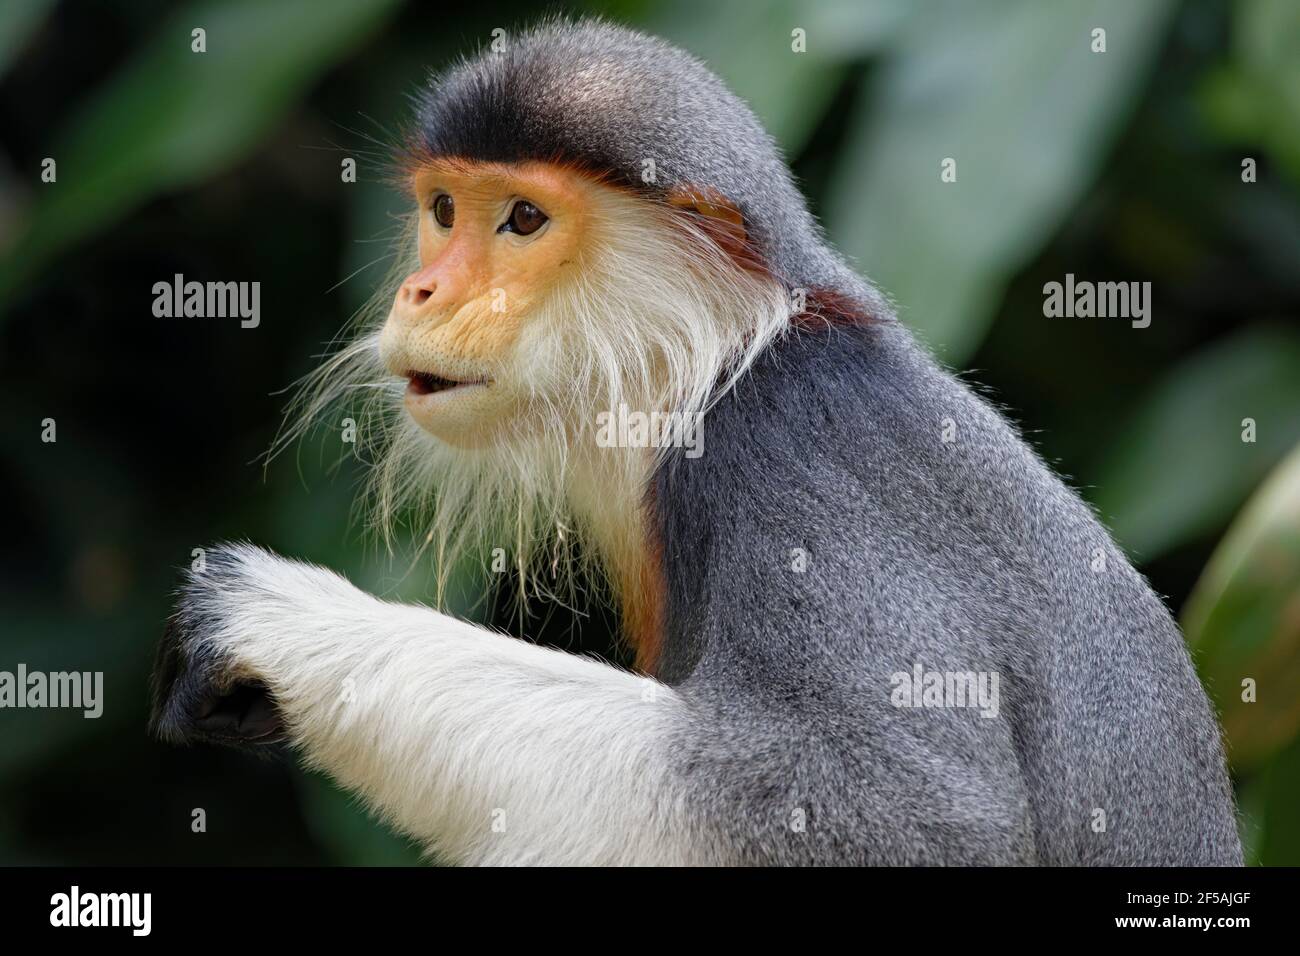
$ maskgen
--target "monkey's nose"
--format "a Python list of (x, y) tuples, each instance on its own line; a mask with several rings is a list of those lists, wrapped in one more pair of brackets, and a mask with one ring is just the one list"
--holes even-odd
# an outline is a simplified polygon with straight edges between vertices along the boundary
[(399, 326), (409, 327), (425, 323), (439, 309), (439, 303), (435, 299), (435, 294), (439, 288), (438, 280), (433, 277), (433, 270), (425, 268), (407, 277), (398, 288), (392, 308), (392, 317), (397, 320)]
[(420, 274), (408, 278), (399, 289), (399, 297), (404, 305), (415, 307), (422, 306), (433, 294), (437, 288), (437, 283), (430, 277)]

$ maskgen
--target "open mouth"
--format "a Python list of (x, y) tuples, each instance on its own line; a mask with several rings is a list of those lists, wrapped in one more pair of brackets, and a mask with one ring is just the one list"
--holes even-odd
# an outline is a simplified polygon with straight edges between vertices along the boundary
[(473, 380), (456, 380), (442, 377), (432, 373), (408, 371), (406, 376), (408, 380), (408, 393), (419, 396), (427, 395), (450, 390), (462, 386), (487, 384), (486, 380), (481, 379)]

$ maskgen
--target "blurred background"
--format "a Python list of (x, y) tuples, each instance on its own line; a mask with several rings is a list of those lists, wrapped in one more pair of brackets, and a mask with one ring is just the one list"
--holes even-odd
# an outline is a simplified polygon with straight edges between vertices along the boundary
[[(0, 487), (5, 516), (0, 575), (0, 670), (103, 670), (105, 713), (94, 721), (73, 710), (0, 710), (0, 863), (414, 863), (415, 850), (373, 823), (329, 783), (286, 760), (164, 747), (146, 736), (148, 671), (179, 571), (195, 548), (236, 536), (337, 568), (379, 593), (420, 597), (428, 571), (380, 553), (350, 513), (362, 464), (328, 431), (262, 468), (291, 386), (381, 281), (404, 197), (386, 182), (386, 160), (425, 72), (529, 20), (531, 3), (418, 4), (386, 0), (236, 0), (229, 2), (8, 0), (0, 8)], [(1097, 2), (849, 0), (630, 1), (571, 5), (660, 33), (705, 59), (754, 108), (782, 145), (833, 240), (896, 300), (901, 315), (939, 355), (1008, 409), (1035, 445), (1089, 500), (1180, 619), (1225, 726), (1249, 860), (1300, 865), (1300, 133), (1300, 5), (1287, 0)], [(152, 283), (186, 278), (261, 282), (261, 327), (242, 330), (237, 320), (155, 319)], [(1152, 282), (1152, 323), (1043, 317), (1043, 283), (1077, 279)], [(528, 630), (571, 646), (571, 621), (536, 618)], [(613, 654), (600, 617), (585, 626), (582, 645)], [(958, 183), (939, 185), (941, 158), (958, 158)], [(193, 28), (206, 30), (207, 53), (191, 53)], [(340, 163), (357, 159), (357, 183), (342, 182)], [(206, 810), (207, 833), (191, 832), (192, 809)], [(806, 53), (791, 53), (793, 29), (806, 31)], [(41, 182), (44, 159), (56, 159), (57, 182)], [(1095, 27), (1106, 29), (1106, 52), (1091, 51)], [(57, 442), (42, 442), (44, 419), (56, 420)], [(466, 597), (466, 613), (500, 614)], [(1256, 701), (1242, 701), (1245, 678), (1256, 681)], [(1243, 159), (1255, 160), (1255, 182), (1243, 182)]]

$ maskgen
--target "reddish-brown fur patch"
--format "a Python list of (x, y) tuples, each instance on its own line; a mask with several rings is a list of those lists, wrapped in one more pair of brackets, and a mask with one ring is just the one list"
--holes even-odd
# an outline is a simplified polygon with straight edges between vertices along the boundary
[(808, 292), (804, 310), (792, 317), (791, 324), (794, 328), (812, 330), (829, 326), (863, 326), (875, 321), (876, 317), (867, 312), (858, 302), (850, 297), (831, 290), (818, 289)]
[[(662, 548), (652, 545), (648, 556), (636, 580), (629, 583), (628, 592), (623, 601), (623, 636), (634, 652), (634, 666), (639, 672), (651, 675), (655, 673), (662, 650), (664, 635), (664, 576)], [(652, 542), (658, 535), (651, 535)]]

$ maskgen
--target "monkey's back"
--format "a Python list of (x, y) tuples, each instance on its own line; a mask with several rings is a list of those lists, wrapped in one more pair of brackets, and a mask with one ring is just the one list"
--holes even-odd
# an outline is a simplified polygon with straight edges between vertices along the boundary
[[(896, 322), (886, 319), (863, 326), (796, 331), (777, 342), (705, 419), (703, 457), (669, 459), (655, 477), (655, 497), (668, 591), (661, 675), (685, 694), (700, 722), (683, 728), (674, 746), (677, 772), (696, 780), (722, 830), (748, 834), (731, 852), (743, 862), (1230, 864), (1242, 860), (1217, 724), (1174, 620), (1082, 501), (1052, 474), (996, 411), (931, 361)], [(1000, 698), (997, 717), (981, 716), (977, 707), (898, 707), (891, 702), (892, 676), (925, 671), (998, 674)]]

